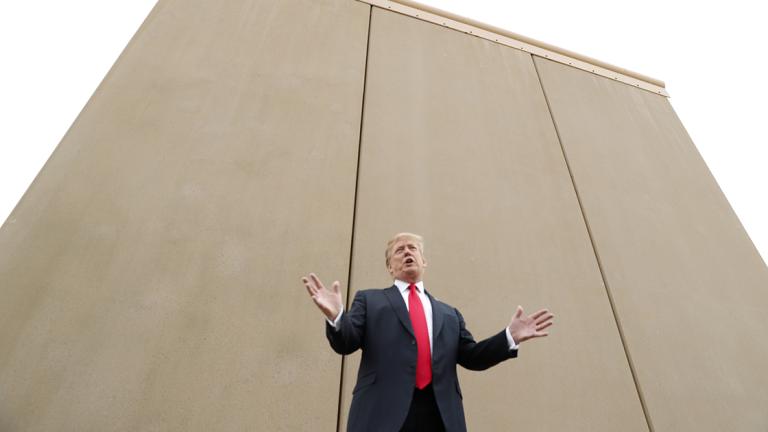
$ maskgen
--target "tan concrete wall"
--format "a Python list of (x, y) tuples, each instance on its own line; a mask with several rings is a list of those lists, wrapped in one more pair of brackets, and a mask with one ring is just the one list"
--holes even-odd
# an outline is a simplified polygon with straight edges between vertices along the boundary
[[(426, 235), (426, 290), (461, 310), (473, 335), (484, 338), (506, 327), (517, 303), (531, 309), (550, 306), (559, 317), (551, 338), (523, 345), (519, 358), (482, 373), (460, 373), (469, 429), (479, 431), (510, 430), (648, 430), (570, 179), (530, 55), (411, 18), (374, 8), (372, 16), (351, 279), (353, 288), (388, 287), (392, 282), (384, 268), (383, 247), (389, 236), (399, 231), (413, 231)], [(359, 360), (359, 353), (345, 360), (342, 420), (345, 420)]]
[(319, 268), (345, 279), (348, 270), (369, 6), (349, 0), (298, 0), (226, 2), (161, 0), (110, 72), (0, 232), (0, 431), (240, 431), (245, 430), (326, 431), (335, 429), (341, 359), (327, 348), (319, 313), (307, 313), (307, 297), (298, 279), (306, 270)]
[(538, 58), (536, 62), (574, 178), (636, 370), (655, 431), (768, 431), (768, 374), (764, 373), (768, 359), (765, 307), (768, 302), (768, 271), (666, 98)]
[(523, 345), (519, 358), (484, 373), (461, 373), (469, 430), (648, 430), (640, 396), (655, 431), (758, 430), (768, 429), (768, 379), (762, 372), (768, 353), (762, 307), (768, 299), (768, 272), (665, 98), (468, 35), (373, 7), (369, 54), (366, 58), (370, 6), (351, 0), (247, 0), (228, 2), (161, 0), (92, 98), (0, 232), (0, 431), (335, 430), (339, 404), (343, 430), (359, 354), (341, 360), (326, 344), (321, 317), (298, 282), (304, 272), (316, 270), (326, 280), (352, 278), (347, 299), (358, 289), (391, 284), (383, 263), (383, 243), (396, 231), (415, 231), (427, 236), (427, 290), (461, 310), (478, 339), (502, 330), (518, 303), (531, 310), (548, 305), (558, 316), (551, 337)]

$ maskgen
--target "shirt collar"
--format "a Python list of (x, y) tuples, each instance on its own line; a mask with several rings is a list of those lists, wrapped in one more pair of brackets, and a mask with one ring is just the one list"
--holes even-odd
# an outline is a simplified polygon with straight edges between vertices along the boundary
[[(410, 284), (407, 282), (395, 279), (394, 283), (402, 294), (406, 293)], [(424, 286), (423, 281), (420, 281), (415, 284), (419, 293), (423, 294), (424, 292)]]

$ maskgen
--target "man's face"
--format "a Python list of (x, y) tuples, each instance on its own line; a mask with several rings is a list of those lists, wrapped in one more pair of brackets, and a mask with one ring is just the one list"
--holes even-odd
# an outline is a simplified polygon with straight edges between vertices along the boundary
[(423, 257), (418, 244), (415, 240), (404, 238), (399, 240), (392, 246), (388, 269), (393, 278), (412, 283), (419, 282), (422, 278), (425, 268), (427, 264)]

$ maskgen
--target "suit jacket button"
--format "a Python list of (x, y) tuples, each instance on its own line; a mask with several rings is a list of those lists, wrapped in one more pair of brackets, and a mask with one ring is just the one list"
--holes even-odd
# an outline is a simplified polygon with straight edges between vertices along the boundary
[(411, 341), (412, 345), (413, 345), (417, 342), (414, 340)]

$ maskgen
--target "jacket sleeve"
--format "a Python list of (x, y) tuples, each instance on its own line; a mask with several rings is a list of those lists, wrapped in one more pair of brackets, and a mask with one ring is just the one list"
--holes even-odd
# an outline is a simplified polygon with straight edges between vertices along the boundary
[(357, 291), (350, 310), (344, 312), (338, 322), (336, 328), (332, 327), (326, 320), (326, 335), (333, 350), (339, 354), (350, 354), (362, 347), (365, 334), (366, 310), (367, 308), (365, 291)]
[(517, 349), (510, 350), (505, 330), (503, 330), (495, 335), (478, 342), (475, 341), (472, 335), (466, 328), (463, 317), (457, 309), (454, 309), (459, 320), (459, 341), (457, 362), (464, 368), (477, 371), (487, 369), (507, 359), (517, 357)]

